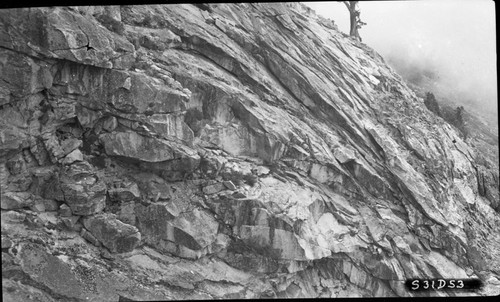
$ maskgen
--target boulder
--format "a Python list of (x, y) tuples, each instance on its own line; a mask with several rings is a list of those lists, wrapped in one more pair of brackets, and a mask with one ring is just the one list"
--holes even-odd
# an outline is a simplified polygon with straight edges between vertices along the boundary
[(101, 213), (97, 215), (85, 218), (83, 222), (84, 227), (99, 241), (113, 253), (120, 253), (129, 252), (139, 245), (141, 239), (141, 235), (136, 227), (119, 221), (114, 214)]
[(103, 210), (105, 206), (106, 192), (106, 185), (97, 175), (93, 167), (86, 161), (76, 162), (69, 166), (63, 167), (59, 177), (61, 189), (64, 195), (64, 199), (75, 215), (93, 215)]

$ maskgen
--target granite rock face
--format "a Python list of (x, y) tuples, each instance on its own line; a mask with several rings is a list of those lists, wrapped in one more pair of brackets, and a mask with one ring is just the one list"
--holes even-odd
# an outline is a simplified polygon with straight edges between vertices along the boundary
[(340, 33), (332, 20), (325, 20), (300, 3), (169, 5), (5, 9), (0, 11), (0, 177), (2, 196), (2, 285), (7, 301), (117, 301), (121, 299), (143, 300), (288, 297), (411, 296), (442, 295), (438, 293), (410, 293), (403, 287), (406, 278), (481, 278), (486, 286), (472, 295), (500, 294), (499, 179), (497, 165), (488, 165), (489, 158), (478, 160), (478, 150), (458, 135), (458, 130), (433, 114), (373, 49)]

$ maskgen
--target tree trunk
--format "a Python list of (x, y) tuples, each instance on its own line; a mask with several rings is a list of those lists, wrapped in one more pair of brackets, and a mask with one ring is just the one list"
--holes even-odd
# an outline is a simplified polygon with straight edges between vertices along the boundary
[(355, 37), (359, 37), (359, 34), (357, 28), (357, 22), (355, 13), (352, 13), (350, 10), (350, 36)]
[(359, 35), (358, 28), (358, 19), (359, 13), (356, 9), (356, 5), (358, 1), (344, 1), (344, 3), (348, 9), (350, 16), (350, 33), (349, 35), (359, 41), (361, 40)]

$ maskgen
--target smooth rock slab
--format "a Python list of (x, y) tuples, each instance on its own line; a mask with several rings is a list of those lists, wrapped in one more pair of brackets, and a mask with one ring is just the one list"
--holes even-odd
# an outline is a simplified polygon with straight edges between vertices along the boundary
[(141, 235), (136, 227), (119, 221), (114, 214), (103, 213), (98, 215), (86, 218), (83, 221), (84, 227), (99, 241), (112, 252), (117, 253), (123, 253), (132, 251), (141, 241)]

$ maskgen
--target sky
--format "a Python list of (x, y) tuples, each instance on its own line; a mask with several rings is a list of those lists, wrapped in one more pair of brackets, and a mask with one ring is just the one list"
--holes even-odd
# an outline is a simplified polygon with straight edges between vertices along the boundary
[[(434, 81), (435, 89), (448, 96), (453, 95), (471, 100), (486, 110), (497, 110), (496, 38), (495, 3), (490, 0), (421, 0), (417, 1), (359, 1), (360, 19), (368, 24), (359, 30), (364, 43), (375, 49), (388, 61), (432, 70), (435, 74)], [(320, 14), (335, 21), (340, 30), (349, 33), (349, 14), (343, 2), (325, 1), (323, 2), (303, 2)]]

